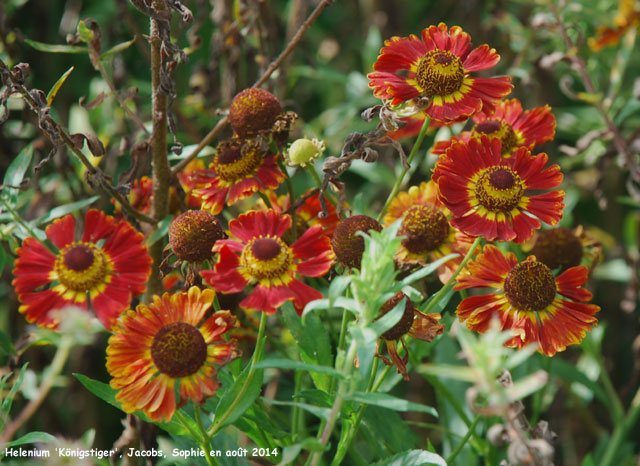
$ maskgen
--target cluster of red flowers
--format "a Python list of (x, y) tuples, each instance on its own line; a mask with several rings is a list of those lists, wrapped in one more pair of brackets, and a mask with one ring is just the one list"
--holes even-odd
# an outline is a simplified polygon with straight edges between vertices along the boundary
[[(224, 337), (236, 326), (236, 317), (224, 310), (205, 317), (219, 294), (243, 294), (238, 307), (272, 314), (289, 300), (300, 314), (308, 303), (323, 296), (303, 278), (324, 276), (336, 261), (348, 268), (359, 268), (365, 243), (359, 231), (381, 230), (383, 226), (369, 216), (357, 215), (341, 220), (331, 202), (324, 212), (318, 191), (307, 191), (298, 201), (274, 192), (287, 177), (281, 153), (296, 115), (284, 111), (275, 96), (258, 88), (241, 92), (232, 102), (229, 118), (235, 136), (219, 143), (209, 167), (195, 161), (179, 179), (187, 197), (174, 204), (173, 212), (196, 206), (175, 218), (169, 230), (170, 245), (177, 259), (173, 264), (188, 264), (185, 291), (155, 296), (132, 311), (132, 300), (143, 293), (152, 268), (143, 237), (126, 220), (91, 209), (85, 217), (83, 233), (76, 236), (76, 221), (70, 214), (52, 223), (45, 231), (51, 246), (29, 237), (17, 251), (14, 285), (27, 320), (55, 329), (58, 323), (55, 311), (72, 304), (92, 311), (112, 334), (107, 351), (107, 368), (125, 411), (143, 410), (152, 420), (170, 420), (178, 404), (189, 398), (197, 402), (217, 391), (216, 370), (238, 355), (235, 340)], [(437, 271), (442, 283), (450, 281), (477, 236), (492, 241), (527, 243), (544, 222), (555, 226), (562, 217), (564, 192), (556, 189), (563, 179), (558, 165), (548, 165), (548, 155), (530, 150), (554, 138), (555, 120), (548, 106), (525, 111), (518, 100), (502, 100), (512, 89), (509, 77), (477, 77), (470, 74), (494, 67), (501, 57), (487, 45), (472, 49), (469, 34), (442, 24), (425, 29), (421, 35), (387, 40), (369, 78), (374, 94), (392, 106), (414, 106), (421, 126), (425, 118), (440, 126), (473, 119), (473, 128), (435, 146), (433, 153), (440, 155), (430, 180), (398, 194), (390, 203), (383, 222), (387, 226), (399, 220), (403, 239), (396, 256), (398, 266), (412, 270), (454, 252), (460, 255)], [(533, 245), (534, 254), (519, 264), (515, 256), (488, 243), (457, 278), (456, 289), (494, 288), (495, 294), (467, 296), (459, 305), (456, 313), (471, 329), (485, 332), (493, 315), (498, 317), (504, 328), (517, 332), (507, 344), (516, 347), (537, 342), (540, 351), (550, 356), (581, 340), (596, 322), (597, 306), (583, 303), (592, 297), (583, 287), (589, 270), (580, 264), (585, 246), (572, 231), (556, 229)], [(399, 357), (395, 344), (407, 334), (429, 342), (444, 330), (438, 314), (423, 314), (401, 292), (382, 306), (381, 315), (405, 299), (405, 315), (398, 325), (384, 334), (391, 360), (406, 378), (406, 357)], [(263, 203), (229, 221), (226, 233), (216, 215), (259, 192)], [(141, 211), (148, 211), (152, 195), (151, 179), (144, 178), (134, 183), (128, 200)], [(546, 254), (554, 261), (567, 252), (573, 255), (555, 265), (544, 260), (545, 251), (555, 247), (560, 253)], [(209, 288), (192, 285), (201, 279)]]
[[(459, 28), (441, 24), (423, 30), (421, 37), (393, 38), (386, 42), (369, 78), (375, 95), (388, 101), (391, 108), (413, 106), (420, 111), (406, 127), (392, 135), (397, 138), (417, 134), (427, 116), (433, 125), (441, 126), (472, 119), (474, 127), (446, 141), (437, 143), (431, 152), (439, 156), (430, 181), (397, 196), (391, 204), (385, 220), (387, 224), (402, 218), (401, 234), (406, 235), (397, 257), (404, 262), (430, 261), (450, 252), (465, 254), (473, 237), (482, 237), (488, 242), (500, 241), (520, 244), (529, 241), (543, 222), (554, 226), (562, 219), (564, 192), (556, 189), (563, 180), (559, 165), (548, 165), (549, 157), (546, 153), (531, 154), (534, 147), (554, 138), (555, 120), (548, 106), (524, 111), (518, 99), (500, 101), (512, 88), (509, 77), (471, 78), (470, 72), (489, 69), (499, 62), (498, 54), (486, 45), (471, 50), (470, 37)], [(539, 235), (531, 256), (519, 264), (514, 253), (503, 254), (495, 245), (486, 244), (480, 254), (458, 275), (455, 289), (494, 288), (494, 294), (467, 297), (457, 306), (457, 315), (471, 330), (486, 331), (492, 318), (498, 317), (503, 329), (512, 329), (515, 336), (506, 344), (515, 348), (534, 343), (540, 352), (550, 356), (570, 345), (578, 343), (597, 322), (594, 316), (600, 307), (586, 303), (592, 295), (582, 287), (588, 277), (588, 267), (579, 264), (586, 253), (585, 242), (568, 229), (550, 229)], [(453, 261), (440, 269), (441, 280), (446, 281), (457, 262)]]

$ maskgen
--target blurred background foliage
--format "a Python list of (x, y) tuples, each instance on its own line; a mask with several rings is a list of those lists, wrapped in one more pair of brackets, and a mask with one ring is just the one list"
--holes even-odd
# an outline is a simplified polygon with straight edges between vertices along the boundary
[[(600, 102), (636, 157), (640, 146), (640, 56), (637, 52), (637, 10), (618, 42), (595, 51), (589, 44), (601, 27), (614, 27), (628, 1), (587, 0), (563, 2), (559, 12), (576, 47), (568, 52), (547, 4), (541, 1), (337, 0), (318, 19), (299, 46), (266, 86), (300, 116), (295, 135), (324, 139), (328, 155), (338, 155), (348, 133), (372, 131), (376, 122), (366, 123), (359, 117), (362, 110), (378, 103), (367, 86), (366, 74), (370, 72), (385, 38), (418, 34), (423, 28), (441, 21), (458, 25), (471, 34), (474, 44), (490, 43), (502, 56), (497, 73), (512, 76), (515, 87), (510, 97), (519, 98), (526, 109), (549, 104), (557, 120), (557, 138), (539, 148), (564, 169), (567, 206), (562, 227), (582, 226), (603, 244), (604, 256), (589, 285), (601, 310), (600, 323), (580, 347), (572, 347), (550, 360), (538, 354), (513, 371), (514, 379), (542, 368), (551, 373), (551, 382), (524, 403), (532, 420), (547, 419), (561, 440), (556, 452), (557, 464), (595, 464), (613, 429), (609, 394), (597, 382), (605, 370), (625, 407), (640, 383), (640, 318), (638, 291), (640, 202), (595, 102)], [(91, 17), (100, 27), (102, 52), (137, 37), (133, 44), (103, 59), (106, 74), (131, 108), (149, 122), (151, 94), (148, 45), (148, 20), (125, 0), (103, 1), (63, 0), (5, 0), (0, 3), (0, 58), (11, 66), (24, 61), (32, 66), (27, 86), (48, 92), (65, 72), (74, 67), (52, 102), (52, 116), (72, 132), (93, 131), (106, 147), (106, 155), (93, 161), (115, 180), (129, 168), (131, 146), (145, 138), (110, 94), (108, 83), (92, 65), (87, 53), (47, 53), (41, 44), (65, 45), (80, 21)], [(186, 28), (176, 17), (171, 31), (176, 44), (187, 51), (189, 61), (178, 65), (173, 74), (178, 95), (172, 107), (184, 157), (215, 124), (235, 93), (251, 85), (286, 43), (313, 5), (310, 0), (185, 0), (196, 21)], [(375, 444), (392, 452), (433, 444), (446, 457), (467, 430), (458, 413), (447, 400), (435, 398), (433, 382), (414, 374), (410, 383), (397, 385), (401, 377), (390, 377), (384, 385), (406, 399), (439, 407), (439, 424), (423, 413), (400, 414), (379, 408), (367, 410), (364, 421), (365, 428), (356, 448), (366, 465), (368, 446)], [(121, 413), (92, 396), (75, 379), (64, 378), (27, 427), (76, 439), (95, 428), (95, 446), (107, 448), (121, 435)], [(37, 173), (28, 173), (28, 190), (20, 191), (16, 208), (26, 221), (41, 218), (54, 207), (89, 198), (95, 194), (84, 181), (83, 167), (64, 151)], [(378, 163), (356, 162), (343, 177), (353, 212), (376, 214), (401, 168), (392, 148), (381, 148)], [(51, 146), (20, 99), (9, 100), (10, 118), (0, 129), (0, 166), (3, 172), (28, 143), (33, 143), (35, 163), (47, 156)], [(2, 226), (0, 305), (0, 330), (16, 339), (27, 328), (11, 286), (13, 253), (22, 232), (8, 224)], [(103, 334), (92, 344), (73, 351), (68, 370), (107, 382), (104, 357), (107, 336)], [(444, 364), (460, 364), (458, 342), (447, 334), (435, 343), (411, 346), (413, 366), (425, 359)], [(21, 359), (30, 361), (22, 392), (25, 398), (53, 354), (49, 347), (30, 347)], [(450, 130), (445, 127), (429, 134), (412, 172), (410, 185), (423, 181), (436, 159), (428, 150), (434, 141), (448, 138)], [(457, 457), (457, 465), (481, 464), (475, 451), (489, 448), (481, 435)], [(590, 94), (566, 53), (581, 55), (597, 92)], [(620, 457), (628, 460), (639, 451), (640, 426), (634, 427)], [(451, 393), (462, 402), (467, 383), (446, 381)], [(13, 370), (16, 360), (0, 351), (0, 371)], [(311, 185), (311, 178), (304, 174), (295, 177), (296, 193)], [(112, 212), (111, 204), (101, 197), (92, 206)], [(340, 315), (328, 316), (327, 327), (338, 328)], [(136, 176), (149, 175), (150, 163), (142, 163)], [(291, 380), (283, 380), (283, 393), (292, 392)], [(449, 328), (454, 319), (448, 310), (444, 320)]]

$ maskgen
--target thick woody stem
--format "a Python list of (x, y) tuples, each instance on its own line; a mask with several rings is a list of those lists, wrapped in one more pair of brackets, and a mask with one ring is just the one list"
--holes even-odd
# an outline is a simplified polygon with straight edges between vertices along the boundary
[[(170, 174), (167, 149), (167, 110), (168, 96), (161, 91), (160, 82), (160, 77), (162, 66), (162, 40), (160, 34), (160, 24), (155, 18), (151, 17), (150, 39), (151, 47), (152, 95), (152, 110), (153, 126), (151, 138), (153, 189), (153, 199), (151, 209), (151, 215), (158, 223), (168, 214)], [(150, 247), (150, 253), (154, 263), (148, 289), (149, 295), (161, 293), (162, 285), (159, 267), (162, 261), (163, 241), (158, 241)], [(159, 12), (167, 10), (165, 0), (153, 0), (153, 9)]]

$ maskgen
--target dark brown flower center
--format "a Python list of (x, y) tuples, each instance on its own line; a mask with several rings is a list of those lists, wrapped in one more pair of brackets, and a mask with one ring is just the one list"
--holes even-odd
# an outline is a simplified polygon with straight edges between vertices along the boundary
[(496, 166), (485, 169), (476, 183), (475, 190), (475, 194), (480, 204), (488, 210), (494, 212), (507, 212), (516, 207), (519, 203), (523, 195), (524, 189), (523, 184), (519, 176), (508, 167), (504, 166)]
[(401, 242), (403, 246), (412, 253), (419, 254), (435, 250), (442, 244), (449, 234), (449, 225), (445, 215), (437, 208), (433, 206), (421, 205), (417, 205), (411, 207), (404, 213), (399, 235), (407, 237)]
[(545, 309), (548, 305), (552, 303), (556, 295), (556, 285), (554, 277), (550, 269), (543, 263), (536, 261), (526, 261), (517, 265), (510, 271), (505, 280), (504, 289), (505, 295), (510, 304), (520, 311), (540, 311)]
[(541, 231), (531, 252), (531, 254), (535, 255), (537, 260), (545, 264), (551, 269), (555, 269), (561, 267), (564, 269), (579, 265), (582, 259), (583, 253), (582, 245), (580, 241), (571, 230), (563, 228)]
[(253, 244), (251, 248), (253, 254), (256, 259), (263, 261), (268, 261), (278, 256), (281, 251), (281, 247), (279, 243), (275, 240), (271, 238), (261, 238), (256, 240)]
[(461, 88), (464, 78), (464, 70), (459, 58), (449, 51), (435, 50), (429, 52), (419, 61), (416, 73), (416, 81), (426, 95), (431, 96), (442, 96), (451, 94), (457, 91)]
[(372, 230), (381, 231), (382, 227), (379, 222), (372, 218), (365, 215), (356, 215), (342, 220), (338, 224), (332, 236), (331, 245), (338, 260), (349, 267), (356, 268), (360, 268), (363, 253), (365, 248), (365, 242), (363, 237), (357, 233), (361, 231), (367, 234)]
[(110, 274), (113, 269), (110, 259), (105, 252), (93, 243), (87, 242), (75, 242), (69, 244), (58, 253), (54, 265), (54, 272), (59, 282), (64, 285), (67, 289), (79, 292), (92, 290), (96, 286), (108, 282)]
[(249, 144), (246, 148), (240, 141), (235, 141), (231, 143), (228, 142), (219, 144), (216, 155), (212, 163), (212, 167), (220, 178), (224, 181), (229, 182), (233, 182), (245, 178), (253, 173), (262, 164), (262, 155), (259, 148)]
[(291, 249), (279, 238), (262, 237), (252, 239), (244, 248), (241, 255), (241, 264), (249, 275), (257, 280), (278, 278), (287, 272), (291, 263), (292, 257)]
[(397, 292), (394, 296), (385, 302), (380, 309), (380, 316), (376, 318), (376, 320), (389, 312), (403, 299), (405, 300), (405, 305), (404, 312), (400, 320), (390, 329), (380, 336), (386, 340), (397, 340), (410, 331), (413, 324), (416, 309), (414, 305), (407, 295), (402, 292)]
[(87, 269), (94, 263), (94, 255), (89, 247), (83, 245), (79, 245), (71, 248), (64, 253), (63, 261), (65, 266), (70, 269), (79, 272)]
[(182, 321), (164, 325), (156, 334), (151, 346), (151, 357), (160, 372), (174, 378), (189, 376), (197, 372), (203, 364), (207, 357), (207, 346), (201, 332), (195, 327)]
[(489, 119), (476, 124), (472, 131), (472, 136), (479, 137), (484, 134), (494, 138), (498, 138), (501, 140), (502, 148), (501, 150), (503, 154), (507, 154), (511, 152), (511, 150), (517, 146), (517, 137), (512, 127), (506, 121), (497, 119)]

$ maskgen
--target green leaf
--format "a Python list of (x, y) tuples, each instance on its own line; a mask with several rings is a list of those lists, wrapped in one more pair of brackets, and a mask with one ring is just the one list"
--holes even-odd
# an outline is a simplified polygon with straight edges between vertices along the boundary
[(441, 378), (450, 378), (467, 382), (476, 382), (478, 378), (478, 374), (476, 370), (466, 366), (438, 364), (421, 364), (417, 369), (419, 373), (423, 374), (434, 375)]
[[(302, 320), (289, 302), (282, 307), (281, 316), (285, 324), (285, 327), (288, 328), (299, 346), (301, 358), (305, 363), (328, 367), (333, 365), (333, 357), (331, 351), (331, 340), (318, 315), (314, 313), (306, 314)], [(326, 373), (312, 372), (311, 376), (317, 388), (328, 392), (330, 383), (330, 378)]]
[(317, 405), (323, 407), (331, 407), (333, 404), (333, 398), (326, 392), (322, 390), (314, 389), (307, 390), (303, 390), (296, 393), (293, 397), (295, 399), (301, 398), (302, 399), (313, 402)]
[(356, 391), (344, 397), (349, 400), (361, 403), (373, 405), (391, 410), (405, 412), (410, 411), (426, 413), (438, 418), (438, 412), (432, 407), (398, 398), (385, 393), (360, 392)]
[(156, 242), (168, 234), (168, 230), (172, 220), (173, 220), (173, 216), (169, 215), (161, 220), (157, 228), (149, 237), (146, 242), (148, 248)]
[[(33, 157), (33, 145), (29, 144), (22, 149), (22, 150), (15, 158), (8, 167), (3, 180), (3, 185), (8, 186), (18, 186), (22, 183), (24, 176), (30, 165)], [(10, 206), (13, 207), (16, 205), (18, 194), (18, 189), (6, 187), (2, 191), (2, 195)]]
[[(246, 390), (238, 402), (234, 404), (235, 401), (245, 384), (251, 371), (251, 365), (249, 362), (233, 384), (222, 396), (215, 410), (215, 419), (219, 419), (222, 415), (226, 415), (227, 417), (219, 428), (231, 424), (243, 415), (253, 404), (260, 395), (263, 379), (263, 370), (259, 369), (254, 371), (251, 379)], [(230, 413), (226, 414), (230, 409)]]
[(297, 370), (327, 374), (335, 377), (344, 378), (344, 375), (332, 367), (306, 363), (292, 360), (284, 359), (270, 358), (262, 361), (254, 366), (261, 369), (270, 368), (274, 368), (294, 370), (299, 371)]
[(35, 49), (43, 52), (52, 53), (69, 53), (73, 54), (88, 53), (89, 51), (88, 47), (80, 46), (68, 45), (50, 44), (46, 44), (41, 42), (35, 41), (29, 39), (25, 39), (25, 43), (26, 43)]
[(442, 265), (447, 262), (459, 256), (456, 252), (445, 256), (427, 266), (420, 269), (406, 277), (400, 282), (404, 286), (409, 285), (429, 275), (438, 269)]
[[(0, 349), (4, 351), (4, 352), (8, 354), (15, 355), (17, 354), (15, 349), (10, 338), (6, 333), (1, 330), (0, 331)], [(2, 271), (1, 267), (0, 269), (0, 273)]]
[[(430, 311), (430, 313), (442, 313), (445, 309), (455, 292), (452, 287), (441, 296), (439, 300)], [(422, 307), (423, 310), (427, 308), (432, 300), (438, 297), (438, 294), (436, 293), (427, 300)]]
[(17, 379), (7, 395), (2, 401), (0, 408), (2, 412), (8, 415), (11, 409), (14, 398), (22, 384), (24, 377), (28, 364), (28, 362), (23, 365), (17, 378)]
[(102, 60), (103, 59), (109, 56), (123, 51), (127, 49), (132, 45), (134, 44), (137, 39), (137, 35), (134, 38), (129, 41), (123, 42), (114, 46), (105, 52), (101, 54), (99, 58)]
[(312, 452), (328, 450), (329, 446), (323, 447), (317, 439), (313, 437), (309, 437), (301, 442), (284, 447), (282, 451), (282, 458), (277, 466), (282, 466), (294, 464), (294, 461), (303, 449)]
[(446, 461), (440, 456), (434, 453), (424, 450), (411, 450), (406, 452), (400, 453), (384, 460), (377, 462), (372, 466), (411, 466), (432, 465), (447, 466)]
[(100, 198), (99, 194), (89, 198), (78, 201), (61, 206), (55, 208), (51, 210), (43, 216), (33, 221), (33, 224), (37, 225), (41, 225), (83, 208), (94, 203), (94, 202)]
[(10, 442), (5, 445), (6, 448), (9, 448), (26, 444), (39, 443), (53, 443), (57, 442), (57, 438), (48, 433), (44, 432), (39, 432), (30, 432), (24, 435), (17, 439)]
[[(97, 381), (78, 373), (73, 373), (74, 377), (88, 390), (96, 396), (111, 405), (122, 410), (121, 403), (116, 400), (116, 396), (117, 390), (113, 389), (110, 385)], [(164, 430), (175, 435), (188, 435), (188, 431), (174, 416), (171, 421), (167, 423), (163, 422), (155, 422), (150, 419), (141, 411), (133, 413), (146, 422), (153, 423)], [(186, 415), (184, 416), (193, 422), (192, 429), (197, 430), (198, 428), (193, 420)]]
[(47, 105), (50, 106), (52, 105), (53, 101), (61, 87), (74, 69), (74, 66), (71, 66), (56, 82), (51, 89), (47, 95)]
[(284, 401), (263, 398), (264, 401), (276, 405), (280, 405), (287, 406), (298, 407), (307, 411), (323, 420), (327, 421), (331, 412), (331, 408), (324, 408), (305, 403)]

